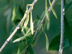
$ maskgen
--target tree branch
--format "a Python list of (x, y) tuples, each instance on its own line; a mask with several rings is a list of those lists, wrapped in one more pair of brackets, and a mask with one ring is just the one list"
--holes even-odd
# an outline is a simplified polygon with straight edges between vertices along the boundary
[[(46, 17), (46, 15), (44, 15), (43, 20), (42, 18), (41, 22), (36, 30), (34, 37), (35, 40), (35, 38), (37, 33), (41, 25), (44, 21)], [(53, 0), (52, 2), (52, 6), (54, 6), (57, 0)], [(51, 12), (51, 7), (49, 7), (48, 12)]]
[[(13, 32), (5, 42), (0, 49), (0, 53), (6, 45), (14, 35), (17, 31), (19, 28), (20, 30), (20, 26), (23, 20), (23, 17), (22, 19), (18, 25)], [(38, 0), (34, 0), (32, 4), (34, 6), (37, 1)], [(32, 6), (31, 6), (28, 11), (29, 13), (32, 9)], [(27, 16), (28, 15), (23, 16), (26, 18)]]
[[(43, 20), (42, 18), (41, 22), (37, 28), (34, 36), (34, 40), (35, 40), (37, 33), (41, 25), (44, 21), (46, 17), (46, 15), (44, 15)], [(52, 6), (54, 6), (57, 0), (53, 0), (52, 2)], [(49, 7), (48, 12), (51, 12), (51, 7)], [(28, 47), (25, 54), (27, 54), (28, 48), (30, 47)], [(31, 45), (31, 44), (30, 43), (30, 45)]]
[(62, 54), (63, 48), (63, 44), (64, 32), (64, 0), (61, 0), (61, 34), (60, 45), (59, 50), (59, 54)]

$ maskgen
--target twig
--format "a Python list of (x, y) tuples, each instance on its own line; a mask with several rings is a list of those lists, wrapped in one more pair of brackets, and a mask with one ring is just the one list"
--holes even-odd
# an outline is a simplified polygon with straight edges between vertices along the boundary
[[(6, 45), (14, 35), (17, 31), (19, 28), (20, 30), (20, 26), (23, 20), (23, 17), (22, 19), (18, 25), (13, 32), (5, 42), (0, 49), (0, 53)], [(34, 0), (32, 4), (33, 4), (33, 7), (37, 1), (38, 0)], [(31, 6), (28, 11), (29, 13), (32, 9), (32, 6)], [(23, 16), (26, 17), (27, 17), (27, 15)]]
[[(46, 17), (46, 15), (44, 15), (43, 20), (42, 18), (41, 22), (36, 30), (34, 37), (34, 41), (35, 40), (37, 33), (41, 25), (44, 21)], [(54, 6), (57, 0), (53, 0), (52, 2), (52, 6)], [(49, 7), (48, 12), (51, 12), (51, 7)], [(26, 49), (26, 54), (27, 54), (28, 49), (27, 51)], [(31, 45), (31, 44), (30, 43), (30, 45)]]
[(26, 52), (23, 54), (27, 54), (28, 49), (29, 50), (31, 43), (30, 44), (27, 48)]
[(64, 0), (61, 0), (61, 34), (60, 45), (59, 50), (59, 54), (62, 54), (63, 48), (63, 44), (64, 32)]
[[(44, 15), (43, 20), (42, 18), (41, 22), (36, 30), (34, 37), (35, 40), (35, 38), (37, 33), (41, 25), (44, 21), (46, 17), (46, 15)], [(52, 6), (54, 6), (57, 0), (53, 0), (52, 2)], [(49, 7), (48, 12), (51, 12), (51, 7)]]
[(23, 0), (23, 9), (24, 11), (25, 4), (25, 0)]

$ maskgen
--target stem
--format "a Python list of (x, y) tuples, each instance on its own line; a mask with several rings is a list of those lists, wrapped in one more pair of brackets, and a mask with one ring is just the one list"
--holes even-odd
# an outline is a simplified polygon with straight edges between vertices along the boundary
[[(11, 39), (17, 31), (19, 28), (20, 30), (20, 26), (23, 20), (23, 17), (22, 19), (13, 32), (8, 38), (5, 42), (0, 49), (0, 53), (6, 45)], [(37, 1), (38, 0), (34, 0), (32, 4), (34, 6)], [(34, 8), (31, 6), (28, 11), (29, 12)], [(28, 15), (23, 16), (26, 18), (27, 16)]]
[(25, 0), (23, 0), (23, 9), (24, 11), (25, 4)]
[[(43, 20), (42, 18), (41, 22), (36, 30), (34, 37), (34, 40), (36, 36), (39, 29), (41, 25), (44, 21), (46, 17), (46, 15), (44, 15)], [(57, 0), (53, 0), (52, 2), (52, 6), (54, 6)], [(51, 12), (51, 7), (49, 7), (48, 12)]]
[(60, 45), (59, 50), (59, 54), (62, 54), (63, 48), (63, 44), (64, 32), (64, 0), (61, 0), (61, 34)]
[(27, 48), (26, 52), (23, 54), (27, 54), (27, 53), (29, 49), (31, 44), (27, 47)]

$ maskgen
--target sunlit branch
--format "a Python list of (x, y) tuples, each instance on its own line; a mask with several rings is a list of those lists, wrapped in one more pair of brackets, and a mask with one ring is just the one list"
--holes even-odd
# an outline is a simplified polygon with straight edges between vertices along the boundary
[[(23, 17), (22, 19), (18, 25), (9, 37), (5, 42), (0, 49), (0, 53), (6, 45), (11, 39), (17, 31), (19, 28), (20, 30), (20, 26), (23, 20)], [(34, 6), (37, 1), (38, 0), (34, 0), (32, 4)], [(29, 12), (34, 8), (31, 6), (28, 11)], [(27, 16), (28, 15), (23, 16), (26, 18)]]
[(59, 50), (59, 54), (62, 54), (63, 48), (63, 44), (64, 32), (64, 0), (61, 0), (61, 34), (60, 43)]

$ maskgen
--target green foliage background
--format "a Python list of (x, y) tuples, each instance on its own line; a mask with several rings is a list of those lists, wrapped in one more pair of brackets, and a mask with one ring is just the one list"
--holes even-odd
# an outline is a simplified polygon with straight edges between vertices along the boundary
[[(48, 31), (46, 27), (45, 30), (45, 31), (48, 37), (50, 45), (49, 47), (51, 47), (48, 49), (51, 49), (47, 52), (45, 51), (46, 41), (44, 33), (42, 32), (40, 36), (39, 35), (39, 40), (38, 38), (37, 42), (33, 48), (34, 52), (34, 54), (57, 54), (59, 46), (59, 42), (60, 36), (59, 38), (60, 34), (60, 6), (61, 8), (60, 4), (60, 0), (58, 0), (54, 7), (54, 11), (55, 10), (58, 17), (57, 20), (51, 11), (50, 16), (50, 27)], [(17, 13), (20, 14), (22, 14), (20, 15), (20, 19), (22, 16), (21, 15), (24, 14), (22, 12), (20, 13), (18, 9), (19, 4), (22, 9), (23, 7), (22, 0), (17, 1), (19, 0), (13, 0), (11, 4), (12, 5), (9, 4), (10, 2), (10, 0), (0, 0), (0, 48), (2, 45), (11, 33), (13, 30), (14, 25), (12, 21), (11, 22), (12, 14), (13, 6), (14, 8), (16, 4), (17, 7), (16, 8)], [(64, 49), (63, 54), (71, 54), (72, 52), (72, 46), (71, 48), (72, 44), (72, 33), (71, 35), (72, 31), (72, 0), (65, 0), (65, 32), (64, 45)], [(16, 54), (13, 52), (17, 52), (17, 50), (16, 50), (18, 46), (20, 43), (12, 43), (13, 40), (19, 37), (16, 35), (20, 35), (21, 37), (20, 29), (16, 34), (6, 46), (0, 54)], [(38, 0), (38, 1), (34, 7), (33, 10), (33, 20), (38, 19), (39, 19), (41, 15), (45, 9), (45, 0)], [(25, 11), (26, 8), (25, 8), (27, 4), (30, 4), (34, 1), (32, 0), (25, 0), (25, 2), (24, 6), (25, 6), (23, 10)], [(10, 5), (10, 7), (6, 10), (6, 9), (8, 5)], [(42, 31), (37, 32), (39, 33)], [(49, 5), (48, 6), (49, 8)]]

